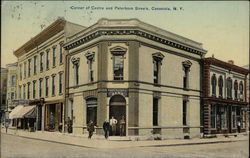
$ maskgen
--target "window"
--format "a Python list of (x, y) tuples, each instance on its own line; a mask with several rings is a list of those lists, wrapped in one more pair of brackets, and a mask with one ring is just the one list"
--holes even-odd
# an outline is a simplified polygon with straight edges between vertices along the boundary
[(48, 84), (49, 80), (49, 77), (46, 77), (45, 82), (45, 96), (48, 97), (48, 93), (49, 87), (48, 86), (49, 82)]
[(78, 85), (79, 83), (79, 70), (80, 58), (76, 58), (74, 56), (71, 60), (72, 64), (73, 64), (74, 74), (75, 85)]
[(23, 85), (23, 99), (26, 99), (26, 85)]
[(57, 66), (56, 65), (56, 47), (53, 47), (53, 53), (52, 56), (53, 54), (52, 60), (53, 58), (52, 63), (53, 67)]
[(59, 94), (63, 93), (62, 92), (62, 77), (63, 73), (61, 73), (63, 72), (59, 73)]
[(192, 64), (189, 60), (182, 62), (183, 69), (184, 73), (183, 78), (183, 86), (184, 90), (187, 90), (189, 87), (189, 76), (190, 68)]
[(60, 49), (59, 62), (61, 65), (63, 62), (63, 43), (60, 43)]
[(46, 70), (50, 69), (49, 68), (49, 50), (47, 50), (46, 53)]
[(40, 55), (40, 72), (43, 72), (43, 64), (44, 66), (43, 61), (43, 53), (44, 55), (43, 51)]
[(30, 81), (28, 84), (28, 90), (27, 99), (30, 99)]
[(22, 79), (22, 63), (19, 67), (19, 72), (20, 74), (19, 73), (20, 79), (21, 81)]
[(124, 56), (127, 50), (128, 49), (118, 46), (111, 48), (110, 51), (112, 55), (113, 65), (113, 79), (116, 80), (123, 80), (124, 78)]
[(11, 92), (11, 100), (15, 99), (15, 93), (13, 92)]
[(43, 79), (39, 79), (39, 96), (41, 99), (42, 95), (42, 83)]
[(16, 77), (17, 76), (13, 75), (11, 77), (11, 85), (12, 87), (16, 85)]
[(87, 52), (85, 56), (86, 56), (87, 60), (89, 77), (89, 82), (93, 82), (94, 80), (94, 75), (93, 72), (94, 74), (93, 68), (94, 54), (95, 56), (94, 52), (90, 53), (92, 52)]
[(19, 86), (19, 92), (18, 90), (19, 93), (18, 94), (20, 100), (21, 98), (22, 86)]
[(220, 110), (221, 114), (221, 127), (225, 129), (226, 127), (227, 129), (227, 120), (228, 122), (227, 117), (227, 107), (225, 106), (221, 106), (220, 108), (221, 112)]
[(216, 76), (214, 73), (211, 78), (212, 92), (212, 96), (215, 97), (216, 97), (216, 89), (217, 81)]
[(36, 70), (37, 60), (37, 56), (34, 56), (34, 75), (36, 75), (37, 71)]
[(158, 98), (155, 98), (154, 96), (153, 101), (153, 126), (158, 126), (158, 100), (159, 102)]
[(240, 97), (240, 101), (243, 101), (243, 82), (241, 80), (239, 85)]
[(52, 96), (56, 95), (55, 94), (55, 75), (52, 75)]
[(158, 52), (153, 54), (152, 53), (153, 63), (153, 80), (154, 84), (160, 84), (161, 73), (161, 69), (162, 61), (164, 57), (164, 55), (162, 53)]
[(37, 98), (36, 97), (36, 81), (33, 81), (33, 99)]
[(216, 128), (216, 105), (212, 104), (211, 107), (211, 128)]
[(95, 126), (97, 123), (97, 99), (95, 98), (88, 98), (87, 100), (86, 98), (87, 111), (87, 115), (86, 124), (90, 122), (90, 120), (92, 120)]
[(24, 78), (26, 78), (26, 69), (27, 65), (25, 61), (24, 66)]
[(219, 84), (218, 82), (219, 86), (219, 97), (222, 98), (223, 96), (223, 77), (221, 75), (219, 78)]
[(31, 59), (29, 59), (28, 62), (28, 77), (30, 77), (31, 73)]
[(236, 122), (237, 124), (236, 117), (236, 108), (234, 105), (232, 108), (232, 128), (236, 128)]
[(228, 99), (232, 99), (232, 80), (229, 76), (229, 78), (227, 78), (227, 97)]
[(234, 96), (235, 100), (238, 100), (238, 84), (237, 80), (235, 80), (234, 85)]
[(183, 99), (183, 113), (182, 111), (183, 115), (182, 114), (183, 117), (183, 124), (184, 126), (187, 125), (187, 100), (185, 99)]

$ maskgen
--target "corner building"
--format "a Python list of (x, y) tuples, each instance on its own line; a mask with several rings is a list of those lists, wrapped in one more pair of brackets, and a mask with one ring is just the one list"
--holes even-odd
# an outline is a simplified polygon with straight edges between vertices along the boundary
[(36, 120), (31, 123), (37, 122), (35, 125), (37, 130), (41, 130), (54, 131), (62, 130), (62, 126), (66, 122), (64, 121), (65, 99), (65, 89), (64, 85), (65, 79), (65, 59), (66, 53), (63, 48), (63, 45), (66, 41), (67, 37), (85, 28), (67, 21), (61, 18), (59, 18), (54, 22), (30, 40), (28, 41), (13, 53), (18, 59), (18, 96), (19, 100), (23, 100), (30, 105), (33, 105), (36, 109)]
[(152, 134), (159, 135), (162, 139), (167, 138), (200, 137), (200, 125), (201, 69), (201, 58), (205, 55), (206, 51), (202, 48), (202, 44), (142, 22), (136, 19), (118, 20), (100, 19), (97, 23), (70, 37), (64, 46), (68, 53), (67, 59), (66, 89), (67, 117), (73, 118), (73, 133), (78, 134), (86, 133), (86, 125), (91, 119), (97, 127), (96, 131), (98, 135), (103, 132), (102, 125), (105, 120), (109, 120), (113, 115), (118, 122), (116, 135), (119, 135), (119, 121), (124, 115), (126, 123), (125, 135), (130, 136), (152, 136)]

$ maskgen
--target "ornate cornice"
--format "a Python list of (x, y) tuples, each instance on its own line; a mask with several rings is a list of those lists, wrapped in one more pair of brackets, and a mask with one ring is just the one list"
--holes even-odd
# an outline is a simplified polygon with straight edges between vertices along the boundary
[(79, 65), (80, 58), (79, 57), (77, 58), (73, 57), (71, 60), (71, 61), (73, 64), (74, 65)]
[(67, 45), (63, 47), (67, 50), (68, 50), (72, 49), (88, 42), (101, 36), (105, 36), (122, 35), (134, 35), (148, 39), (165, 45), (182, 50), (195, 54), (202, 55), (204, 54), (204, 52), (192, 48), (169, 40), (140, 30), (134, 29), (132, 30), (99, 30), (92, 33), (88, 35), (83, 37), (72, 43), (66, 44)]

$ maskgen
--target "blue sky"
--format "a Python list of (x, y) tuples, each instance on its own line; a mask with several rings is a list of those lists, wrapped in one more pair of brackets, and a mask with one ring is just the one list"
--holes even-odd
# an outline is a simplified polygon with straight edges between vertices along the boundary
[[(198, 42), (203, 43), (203, 48), (208, 50), (206, 57), (214, 55), (218, 59), (226, 61), (232, 59), (237, 65), (241, 66), (249, 64), (249, 3), (245, 1), (221, 1), (217, 2), (213, 1), (197, 2), (191, 1), (187, 2), (181, 1), (177, 2), (165, 1), (138, 1), (134, 2), (130, 1), (53, 1), (46, 2), (42, 1), (24, 1), (18, 2), (4, 1), (2, 4), (1, 30), (2, 42), (1, 59), (3, 68), (6, 64), (17, 61), (12, 52), (17, 49), (32, 37), (42, 31), (41, 26), (48, 26), (59, 17), (63, 17), (68, 21), (85, 26), (89, 26), (95, 23), (101, 18), (120, 19), (137, 18), (142, 21), (180, 35), (189, 38)], [(143, 8), (148, 7), (149, 11), (143, 11), (135, 10), (131, 11), (107, 10), (98, 10), (70, 9), (73, 7), (85, 7), (89, 6), (102, 7), (141, 7)], [(169, 8), (172, 10), (153, 11), (151, 7), (160, 7)], [(179, 10), (173, 10), (174, 6)]]

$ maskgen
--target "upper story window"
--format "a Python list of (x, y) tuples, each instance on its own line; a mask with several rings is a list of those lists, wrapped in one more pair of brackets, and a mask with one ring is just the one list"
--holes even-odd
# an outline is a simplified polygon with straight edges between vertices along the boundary
[(213, 74), (211, 78), (212, 92), (212, 96), (216, 97), (216, 89), (217, 83), (217, 79), (215, 74)]
[(36, 75), (37, 71), (36, 69), (37, 65), (37, 56), (34, 56), (34, 75)]
[(39, 98), (43, 97), (42, 96), (42, 85), (43, 79), (41, 77), (39, 80)]
[(11, 85), (12, 87), (16, 85), (16, 75), (12, 75), (11, 78)]
[(44, 65), (43, 61), (44, 59), (43, 58), (44, 54), (43, 51), (40, 55), (40, 72), (43, 72)]
[(46, 70), (50, 69), (49, 68), (49, 56), (50, 52), (49, 54), (49, 48), (46, 52)]
[(238, 98), (238, 84), (237, 80), (235, 80), (234, 85), (234, 99), (237, 100)]
[(27, 94), (27, 99), (30, 99), (30, 82), (28, 82), (27, 85), (28, 85), (27, 90), (28, 91)]
[(24, 78), (26, 78), (26, 71), (27, 63), (25, 61), (24, 66)]
[(19, 75), (21, 81), (22, 79), (22, 64), (20, 64), (19, 67)]
[(186, 126), (188, 122), (187, 119), (188, 121), (187, 117), (188, 115), (187, 113), (188, 109), (187, 111), (188, 107), (187, 108), (188, 104), (187, 106), (189, 100), (188, 96), (183, 96), (182, 109), (182, 122), (184, 126)]
[(74, 56), (71, 60), (71, 61), (73, 65), (74, 73), (74, 77), (75, 85), (78, 85), (79, 83), (79, 70), (80, 58), (74, 58)]
[(183, 79), (183, 87), (184, 89), (188, 89), (189, 87), (189, 76), (190, 78), (189, 74), (192, 63), (188, 60), (187, 60), (183, 62), (182, 61), (183, 71), (184, 72)]
[(60, 72), (59, 75), (59, 94), (62, 94), (62, 80), (63, 72)]
[(45, 80), (45, 97), (48, 97), (49, 87), (48, 88), (49, 84), (49, 77), (46, 77)]
[(31, 73), (31, 59), (28, 59), (28, 77), (30, 77)]
[(164, 55), (162, 53), (158, 52), (153, 54), (152, 53), (153, 63), (153, 76), (154, 84), (160, 84), (161, 74), (161, 69), (162, 61), (164, 57)]
[(227, 97), (228, 99), (232, 99), (232, 80), (229, 76), (229, 78), (227, 78)]
[(219, 78), (219, 82), (218, 80), (219, 84), (218, 82), (219, 90), (219, 97), (222, 98), (223, 96), (223, 78), (221, 75)]
[(53, 50), (52, 55), (52, 66), (55, 67), (56, 65), (56, 46), (55, 46), (51, 49)]
[(23, 88), (23, 99), (26, 99), (26, 85), (24, 83)]
[(85, 55), (87, 59), (88, 69), (89, 81), (92, 82), (94, 81), (94, 74), (93, 65), (95, 53), (93, 52), (87, 52)]
[(22, 86), (20, 84), (19, 89), (19, 90), (18, 93), (19, 91), (18, 96), (20, 100), (21, 98)]
[(33, 84), (33, 99), (37, 98), (36, 97), (36, 81), (34, 79)]
[(111, 48), (110, 51), (112, 55), (113, 63), (113, 79), (116, 80), (123, 80), (124, 78), (124, 61), (125, 57), (124, 56), (127, 50), (128, 49), (118, 46)]
[(62, 64), (63, 62), (63, 42), (61, 42), (60, 45), (60, 50), (59, 59), (59, 63)]
[(243, 90), (244, 92), (243, 87), (243, 82), (241, 80), (239, 85), (240, 97), (240, 101), (243, 101)]
[(55, 94), (55, 76), (57, 75), (53, 74), (52, 77), (52, 96), (56, 95)]

